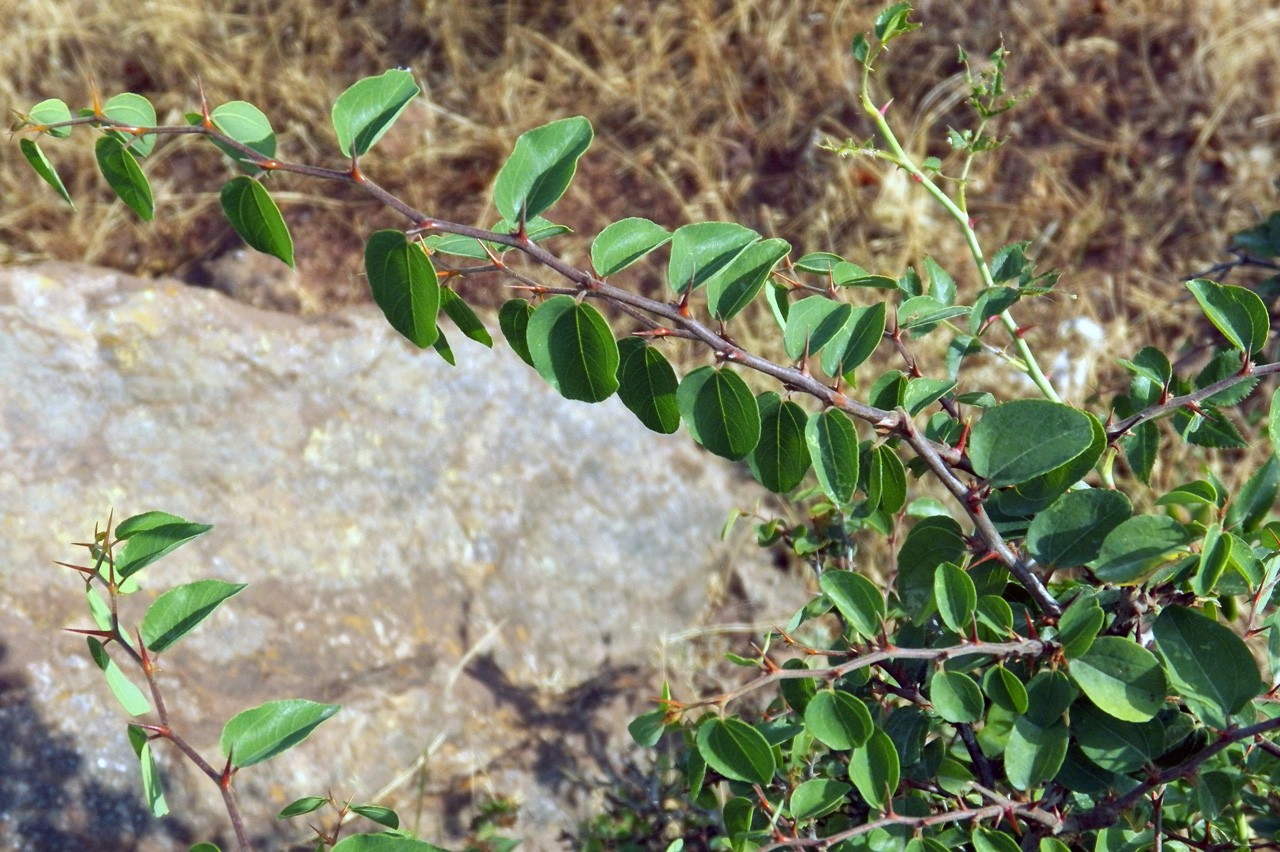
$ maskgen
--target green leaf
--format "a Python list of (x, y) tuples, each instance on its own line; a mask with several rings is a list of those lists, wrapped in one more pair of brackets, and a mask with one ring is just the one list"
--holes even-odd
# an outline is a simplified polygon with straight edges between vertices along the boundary
[[(69, 121), (73, 118), (67, 105), (61, 99), (47, 99), (36, 104), (29, 110), (27, 116), (33, 124), (39, 126), (56, 124)], [(71, 134), (73, 127), (65, 127), (48, 129), (43, 132), (54, 138), (66, 138)]]
[[(108, 117), (135, 127), (154, 127), (158, 124), (154, 107), (145, 97), (132, 93), (124, 93), (113, 97), (102, 105), (102, 113)], [(114, 130), (107, 130), (108, 137), (116, 140), (138, 157), (146, 157), (153, 151), (156, 141), (156, 134), (148, 134), (141, 136)]]
[(809, 701), (804, 712), (805, 725), (813, 736), (829, 748), (840, 752), (864, 745), (872, 733), (874, 727), (870, 713), (865, 705), (859, 698), (846, 692), (827, 689), (816, 692)]
[(871, 274), (858, 265), (842, 261), (833, 267), (831, 275), (831, 284), (837, 287), (857, 287), (888, 290), (898, 289), (898, 283), (893, 279), (883, 275)]
[(823, 296), (809, 296), (791, 306), (784, 338), (785, 349), (789, 358), (798, 359), (806, 355), (814, 356), (843, 329), (852, 313), (852, 307), (847, 304), (829, 299)]
[[(276, 153), (276, 137), (268, 117), (254, 105), (244, 101), (232, 101), (216, 107), (210, 114), (210, 120), (216, 129), (268, 159), (274, 158)], [(247, 155), (219, 140), (210, 139), (215, 145), (252, 175), (261, 171)]]
[(409, 241), (404, 233), (397, 229), (375, 231), (368, 240), (365, 249), (365, 269), (373, 298), (392, 327), (417, 347), (424, 348), (432, 344), (438, 336), (437, 317), (440, 305), (440, 289), (435, 269), (425, 251), (418, 245)]
[(659, 351), (638, 338), (627, 338), (618, 342), (619, 362), (617, 373), (619, 398), (640, 420), (650, 430), (664, 434), (674, 433), (679, 428), (680, 416), (677, 400), (678, 381), (671, 365)]
[(886, 810), (899, 782), (900, 770), (898, 755), (891, 739), (882, 729), (876, 728), (863, 746), (853, 750), (849, 764), (849, 777), (865, 800), (872, 806), (880, 810)]
[(1030, 244), (1028, 240), (1006, 245), (999, 249), (993, 257), (990, 264), (992, 280), (997, 284), (1020, 277), (1025, 270), (1030, 266), (1030, 261), (1025, 254), (1026, 249)]
[(1231, 351), (1223, 351), (1214, 356), (1196, 376), (1192, 384), (1197, 391), (1227, 379), (1234, 379), (1235, 383), (1204, 398), (1199, 402), (1203, 406), (1225, 407), (1236, 405), (1248, 397), (1260, 381), (1260, 376), (1239, 377), (1241, 365), (1239, 353)]
[(920, 377), (908, 380), (903, 402), (904, 407), (913, 417), (957, 388), (957, 382), (924, 377)]
[(981, 691), (976, 682), (964, 673), (939, 670), (933, 674), (929, 685), (931, 702), (935, 710), (946, 721), (954, 724), (959, 723), (974, 722), (982, 718), (985, 705)]
[(1221, 285), (1206, 279), (1194, 279), (1186, 284), (1211, 322), (1235, 348), (1252, 358), (1260, 353), (1266, 341), (1269, 330), (1269, 316), (1265, 305), (1260, 297), (1250, 289), (1232, 285)]
[(1223, 526), (1229, 529), (1239, 528), (1244, 534), (1255, 531), (1275, 504), (1280, 488), (1280, 462), (1273, 453), (1236, 493), (1235, 498), (1228, 507)]
[(657, 745), (665, 729), (664, 721), (668, 712), (665, 708), (660, 708), (641, 715), (632, 720), (628, 725), (628, 732), (637, 744), (646, 748), (651, 748)]
[(693, 290), (704, 285), (717, 273), (724, 269), (749, 245), (759, 240), (759, 233), (734, 223), (704, 222), (682, 226), (673, 233), (668, 270), (668, 284), (677, 294)]
[(742, 251), (722, 270), (707, 282), (708, 308), (714, 319), (727, 322), (755, 299), (776, 264), (791, 251), (790, 245), (783, 239), (774, 238), (750, 244)]
[(882, 341), (886, 322), (886, 302), (878, 302), (870, 306), (862, 307), (852, 307), (843, 325), (822, 350), (822, 369), (830, 377), (845, 375), (866, 361)]
[(1126, 773), (1136, 771), (1162, 754), (1166, 749), (1164, 727), (1158, 719), (1137, 723), (1119, 720), (1084, 701), (1078, 701), (1071, 708), (1072, 730), (1084, 754), (1099, 767), (1111, 772)]
[(750, 725), (737, 719), (710, 719), (699, 728), (696, 747), (708, 765), (724, 776), (734, 780), (763, 785), (769, 784), (773, 777), (775, 766), (773, 751), (762, 734)]
[(432, 344), (433, 349), (439, 354), (444, 361), (452, 366), (456, 366), (456, 358), (454, 353), (443, 330), (437, 329), (437, 335)]
[(150, 743), (150, 735), (142, 728), (136, 725), (128, 725), (127, 730), (130, 743), (139, 761), (144, 795), (151, 813), (156, 818), (169, 814), (169, 808), (164, 797), (159, 774), (156, 767)]
[(347, 836), (331, 847), (328, 852), (448, 852), (446, 850), (398, 831), (390, 831), (368, 834), (358, 834)]
[(1075, 699), (1078, 693), (1065, 673), (1059, 669), (1038, 672), (1026, 685), (1028, 700), (1027, 719), (1038, 727), (1047, 728), (1058, 722)]
[(806, 820), (818, 818), (834, 811), (844, 804), (847, 795), (852, 788), (849, 784), (829, 778), (812, 778), (797, 785), (792, 792), (790, 800), (791, 817), (796, 820)]
[(898, 36), (918, 28), (921, 24), (909, 22), (909, 16), (912, 10), (910, 2), (899, 2), (888, 7), (879, 13), (874, 24), (874, 35), (882, 44), (886, 44)]
[(923, 262), (925, 272), (930, 282), (930, 288), (929, 295), (944, 305), (949, 306), (954, 305), (957, 294), (956, 284), (953, 278), (935, 261), (930, 257), (924, 257)]
[(1004, 751), (1005, 770), (1010, 782), (1016, 789), (1025, 791), (1052, 780), (1061, 768), (1067, 752), (1069, 737), (1067, 725), (1060, 721), (1044, 727), (1038, 726), (1026, 717), (1017, 718)]
[(161, 595), (149, 606), (140, 627), (141, 636), (146, 647), (154, 653), (160, 653), (173, 645), (213, 613), (221, 603), (246, 588), (247, 584), (235, 584), (213, 579), (206, 579), (174, 587)]
[(382, 806), (370, 805), (352, 805), (349, 810), (388, 828), (395, 829), (399, 828), (399, 818), (395, 811)]
[(420, 90), (411, 73), (402, 69), (391, 69), (375, 77), (368, 77), (353, 84), (338, 97), (333, 106), (331, 115), (341, 152), (346, 158), (363, 156), (386, 132)]
[(593, 241), (590, 252), (592, 266), (599, 277), (606, 278), (621, 271), (672, 239), (670, 232), (646, 218), (632, 217), (610, 224)]
[(1105, 615), (1094, 595), (1078, 595), (1067, 608), (1060, 619), (1058, 627), (1058, 640), (1063, 646), (1063, 653), (1069, 659), (1081, 656), (1088, 652), (1105, 621)]
[(898, 328), (903, 331), (911, 330), (916, 338), (934, 330), (938, 324), (946, 320), (969, 313), (971, 308), (963, 306), (949, 306), (930, 296), (917, 296), (906, 300), (898, 309)]
[(329, 801), (325, 798), (311, 796), (297, 799), (282, 809), (276, 817), (277, 820), (289, 818), (313, 812), (325, 806)]
[[(799, 405), (791, 401), (783, 401), (777, 393), (770, 391), (756, 397), (761, 419), (761, 438), (747, 458), (754, 477), (771, 492), (784, 493), (791, 491), (803, 480), (810, 466), (810, 455), (805, 436), (808, 415)], [(672, 387), (673, 408), (675, 387)]]
[(504, 303), (499, 312), (499, 327), (512, 349), (530, 367), (535, 367), (527, 342), (527, 332), (528, 324), (534, 312), (534, 308), (525, 299), (512, 299)]
[(161, 512), (151, 512), (129, 518), (116, 526), (115, 536), (127, 542), (115, 555), (116, 577), (122, 579), (128, 577), (198, 536), (212, 529), (212, 525), (190, 523), (179, 517)]
[(1042, 565), (1064, 568), (1080, 566), (1096, 558), (1107, 535), (1132, 515), (1132, 506), (1127, 497), (1119, 492), (1099, 489), (1069, 491), (1034, 518), (1027, 532), (1026, 545), (1029, 552)]
[(811, 460), (820, 485), (824, 493), (837, 504), (845, 505), (850, 502), (858, 482), (859, 462), (859, 447), (857, 435), (854, 425), (848, 416), (838, 409), (834, 408), (810, 415), (805, 430), (805, 436)]
[(1166, 355), (1159, 348), (1148, 346), (1140, 350), (1132, 361), (1121, 359), (1117, 359), (1120, 363), (1138, 375), (1147, 379), (1160, 388), (1167, 388), (1173, 377), (1172, 367)]
[(100, 640), (92, 636), (87, 638), (90, 653), (95, 663), (103, 672), (109, 688), (126, 712), (133, 716), (143, 715), (151, 711), (150, 705), (142, 691), (129, 679), (111, 658)]
[(590, 402), (599, 402), (611, 396), (619, 387), (617, 375), (620, 358), (618, 346), (607, 323), (595, 308), (568, 295), (559, 295), (547, 300), (534, 311), (527, 328), (528, 347), (535, 367), (543, 378), (565, 398)]
[(1171, 517), (1160, 515), (1140, 515), (1122, 522), (1108, 533), (1091, 568), (1095, 576), (1103, 582), (1126, 584), (1137, 582), (1163, 564), (1184, 555), (1191, 538), (1185, 528)]
[(1196, 480), (1191, 482), (1181, 484), (1163, 495), (1155, 501), (1155, 505), (1160, 506), (1176, 504), (1200, 504), (1218, 507), (1219, 503), (1217, 490), (1212, 483), (1204, 480)]
[(118, 140), (105, 135), (95, 144), (95, 153), (99, 169), (117, 196), (144, 221), (152, 221), (154, 214), (154, 202), (151, 190), (146, 178), (133, 155)]
[(1280, 211), (1273, 211), (1265, 220), (1252, 228), (1239, 231), (1233, 236), (1232, 245), (1254, 254), (1264, 257), (1280, 257)]
[(989, 668), (983, 678), (983, 690), (991, 701), (1002, 708), (1016, 714), (1025, 714), (1029, 707), (1028, 693), (1025, 686), (1017, 676), (1002, 665), (996, 665)]
[(1045, 400), (1026, 399), (1008, 402), (987, 410), (971, 431), (969, 453), (975, 472), (986, 479), (989, 486), (996, 488), (1023, 483), (1067, 463), (1089, 449), (1093, 441), (1093, 428), (1088, 415), (1069, 406)]
[(189, 848), (188, 852), (221, 852), (220, 848), (215, 844), (207, 842), (202, 842), (194, 845)]
[(242, 768), (268, 760), (305, 740), (315, 728), (338, 712), (341, 706), (334, 704), (321, 704), (301, 698), (267, 702), (236, 714), (223, 728), (220, 740), (221, 752), (235, 767)]
[(869, 481), (868, 494), (877, 493), (879, 509), (891, 515), (896, 514), (906, 503), (906, 483), (904, 466), (892, 448), (886, 444), (870, 448), (869, 457)]
[(1224, 535), (1220, 524), (1214, 523), (1208, 527), (1202, 543), (1198, 569), (1191, 579), (1191, 589), (1200, 597), (1209, 597), (1215, 592), (1217, 585), (1227, 568), (1231, 558), (1232, 540), (1230, 534)]
[(969, 325), (970, 335), (979, 336), (986, 326), (988, 320), (1008, 309), (1019, 300), (1020, 294), (1016, 288), (1008, 287), (990, 287), (982, 289), (975, 300), (970, 314)]
[(20, 149), (26, 159), (40, 177), (50, 186), (75, 210), (75, 204), (61, 179), (36, 142), (30, 139), (24, 138), (19, 141)]
[(842, 257), (828, 252), (813, 252), (804, 255), (794, 263), (794, 268), (798, 271), (826, 276), (830, 274), (836, 265), (844, 261)]
[(1164, 705), (1168, 692), (1164, 671), (1152, 653), (1128, 638), (1116, 636), (1102, 636), (1095, 640), (1089, 652), (1071, 661), (1068, 666), (1071, 676), (1093, 703), (1105, 713), (1125, 721), (1144, 722), (1152, 718)]
[(879, 636), (886, 613), (885, 598), (877, 585), (863, 575), (848, 570), (828, 569), (819, 577), (819, 586), (850, 627), (866, 640)]
[(552, 206), (566, 191), (574, 176), (579, 159), (589, 146), (593, 138), (592, 126), (586, 118), (577, 116), (555, 121), (528, 131), (520, 136), (510, 157), (503, 165), (495, 181), (494, 198), (497, 209), (508, 221), (517, 222), (533, 218)]
[(1213, 728), (1224, 729), (1228, 726), (1228, 717), (1241, 711), (1263, 688), (1257, 664), (1243, 641), (1230, 629), (1194, 610), (1175, 605), (1164, 608), (1152, 627), (1157, 646), (1165, 660), (1172, 684), (1193, 712)]
[(704, 366), (687, 375), (680, 384), (677, 395), (680, 413), (694, 439), (711, 452), (731, 460), (738, 460), (746, 457), (759, 442), (761, 431), (760, 413), (755, 400), (745, 382), (729, 369), (717, 370), (709, 366)]
[(294, 246), (286, 224), (276, 205), (265, 188), (251, 177), (241, 176), (230, 180), (223, 186), (220, 195), (222, 209), (233, 227), (245, 242), (257, 251), (276, 257), (290, 266), (294, 267)]
[(1160, 433), (1156, 423), (1148, 421), (1140, 424), (1124, 438), (1124, 448), (1126, 460), (1135, 475), (1145, 484), (1149, 484), (1151, 475), (1159, 448)]
[(950, 562), (945, 562), (937, 567), (934, 577), (934, 596), (941, 618), (949, 629), (964, 636), (968, 634), (977, 600), (976, 586), (966, 572)]
[(1267, 429), (1272, 448), (1273, 455), (1280, 454), (1280, 387), (1276, 388), (1271, 398), (1269, 410)]
[(453, 289), (444, 285), (440, 290), (440, 296), (441, 308), (465, 336), (487, 347), (492, 348), (492, 338), (488, 331), (472, 309)]

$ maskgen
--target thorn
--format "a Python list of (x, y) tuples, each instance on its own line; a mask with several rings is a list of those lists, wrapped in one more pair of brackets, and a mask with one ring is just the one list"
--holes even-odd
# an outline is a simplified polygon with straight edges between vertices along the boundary
[(113, 634), (109, 631), (94, 629), (63, 628), (65, 631), (78, 634), (100, 638), (104, 639), (108, 642), (114, 638)]
[(661, 327), (653, 329), (631, 332), (631, 336), (642, 338), (657, 338), (670, 336), (676, 334), (675, 330), (665, 327)]
[(89, 82), (91, 89), (91, 97), (92, 109), (95, 117), (102, 117), (103, 115), (101, 107), (99, 94), (95, 79), (92, 74), (89, 77)]
[(1014, 335), (1019, 339), (1023, 339), (1025, 333), (1037, 327), (1033, 324), (1031, 325), (1023, 326), (1015, 329)]
[(231, 785), (231, 781), (234, 771), (232, 764), (234, 745), (231, 746), (228, 757), (219, 779), (219, 785), (221, 789), (226, 790), (230, 789)]
[(202, 126), (208, 129), (213, 129), (213, 123), (212, 123), (202, 79), (198, 75), (197, 81), (200, 99), (202, 122)]
[(484, 241), (479, 241), (479, 245), (497, 269), (501, 270), (505, 270), (507, 267)]
[(886, 115), (889, 108), (892, 104), (894, 99), (892, 98), (876, 111), (883, 117)]
[(54, 560), (54, 564), (72, 569), (82, 573), (88, 578), (93, 577), (96, 573), (97, 570)]

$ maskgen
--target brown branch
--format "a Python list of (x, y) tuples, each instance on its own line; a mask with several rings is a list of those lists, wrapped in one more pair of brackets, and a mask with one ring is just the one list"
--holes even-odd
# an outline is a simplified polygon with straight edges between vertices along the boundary
[(1171, 398), (1124, 419), (1106, 429), (1107, 443), (1112, 443), (1140, 424), (1171, 415), (1177, 411), (1200, 402), (1215, 394), (1255, 377), (1259, 377), (1280, 372), (1280, 362), (1256, 366), (1187, 394)]

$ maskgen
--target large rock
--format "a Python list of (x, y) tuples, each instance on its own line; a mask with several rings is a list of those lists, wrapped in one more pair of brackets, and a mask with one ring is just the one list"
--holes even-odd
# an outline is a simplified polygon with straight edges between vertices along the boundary
[(591, 750), (622, 748), (625, 721), (654, 687), (648, 672), (662, 637), (707, 620), (711, 599), (738, 573), (774, 598), (760, 615), (778, 619), (801, 598), (747, 546), (731, 554), (715, 536), (730, 509), (759, 497), (738, 470), (699, 451), (686, 437), (649, 434), (616, 400), (594, 406), (563, 401), (500, 343), (491, 351), (456, 340), (457, 369), (400, 341), (373, 309), (352, 309), (313, 320), (255, 310), (210, 291), (74, 266), (0, 269), (0, 493), (4, 535), (0, 537), (0, 725), (0, 846), (35, 850), (168, 849), (216, 834), (230, 846), (215, 789), (162, 748), (176, 816), (154, 822), (141, 809), (136, 766), (123, 735), (123, 717), (77, 639), (59, 628), (86, 625), (79, 580), (52, 560), (84, 561), (72, 542), (86, 540), (97, 523), (157, 508), (216, 527), (150, 570), (134, 609), (174, 584), (210, 576), (251, 585), (165, 658), (163, 681), (176, 725), (213, 761), (220, 725), (238, 710), (274, 698), (303, 697), (346, 705), (303, 746), (237, 777), (247, 822), (260, 835), (272, 833), (270, 815), (295, 796), (326, 792), (363, 799), (401, 778), (387, 802), (421, 814), (423, 836), (446, 842), (464, 831), (466, 802), (488, 790), (520, 799), (525, 848), (546, 848), (583, 813), (568, 781)]

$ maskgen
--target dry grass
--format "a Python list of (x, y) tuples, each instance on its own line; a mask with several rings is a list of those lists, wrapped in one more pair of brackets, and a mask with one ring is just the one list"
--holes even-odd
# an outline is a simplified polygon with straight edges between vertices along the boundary
[[(21, 109), (46, 96), (87, 103), (90, 74), (106, 96), (125, 89), (149, 96), (170, 123), (195, 106), (197, 77), (214, 100), (249, 99), (272, 116), (286, 157), (316, 163), (337, 162), (327, 110), (350, 81), (397, 65), (412, 68), (427, 90), (365, 164), (378, 182), (436, 216), (483, 225), (497, 219), (488, 196), (493, 177), (518, 133), (553, 118), (581, 112), (592, 120), (599, 137), (575, 185), (553, 214), (580, 232), (559, 242), (565, 255), (580, 262), (597, 230), (625, 215), (643, 215), (672, 227), (699, 219), (731, 219), (791, 241), (798, 251), (833, 250), (876, 270), (891, 271), (931, 253), (972, 288), (962, 242), (923, 195), (892, 174), (815, 149), (815, 138), (865, 137), (870, 129), (854, 103), (849, 38), (868, 25), (880, 1), (706, 0), (626, 3), (369, 0), (330, 7), (310, 1), (210, 0), (201, 4), (145, 0), (7, 0), (9, 26), (0, 40), (0, 101)], [(1169, 344), (1184, 337), (1194, 307), (1178, 301), (1181, 277), (1220, 257), (1229, 234), (1277, 206), (1276, 152), (1280, 146), (1280, 11), (1237, 0), (1028, 0), (998, 3), (922, 2), (918, 14), (925, 29), (895, 49), (881, 81), (909, 152), (946, 155), (944, 128), (968, 122), (955, 45), (983, 55), (1004, 40), (1012, 48), (1011, 87), (1035, 93), (1000, 127), (1011, 143), (981, 164), (970, 196), (987, 245), (1032, 238), (1042, 263), (1066, 269), (1060, 295), (1019, 315), (1043, 326), (1037, 345), (1072, 362), (1085, 359), (1091, 381), (1114, 381), (1109, 359), (1136, 340)], [(90, 146), (74, 139), (45, 145), (81, 206), (74, 215), (30, 174), (12, 144), (0, 165), (0, 263), (49, 258), (91, 261), (145, 274), (193, 275), (196, 265), (239, 244), (217, 209), (216, 192), (229, 166), (195, 139), (166, 144), (148, 163), (160, 210), (155, 225), (137, 224), (95, 173)], [(366, 299), (359, 273), (361, 235), (396, 220), (352, 189), (284, 177), (275, 184), (299, 245), (300, 270), (313, 308)], [(1054, 320), (1082, 313), (1106, 325), (1111, 338), (1098, 346), (1073, 337)], [(663, 273), (655, 264), (628, 274), (635, 287), (657, 288)]]

